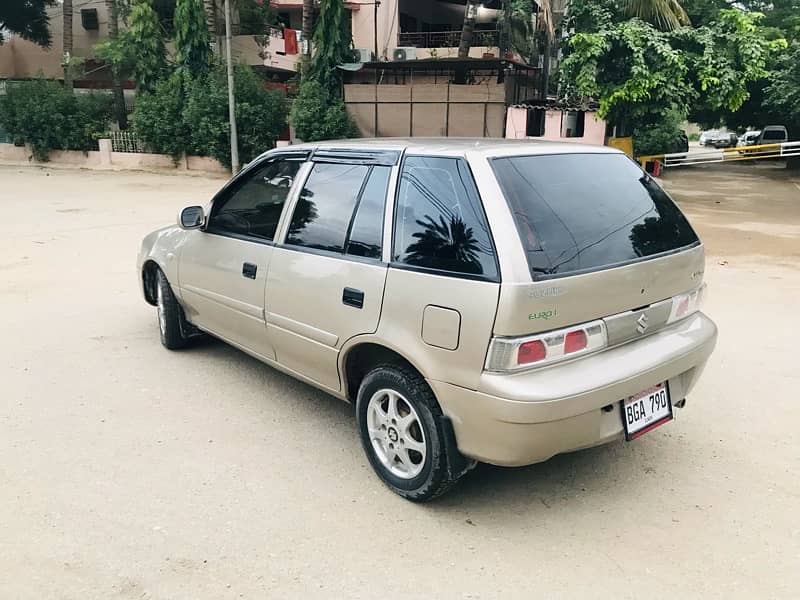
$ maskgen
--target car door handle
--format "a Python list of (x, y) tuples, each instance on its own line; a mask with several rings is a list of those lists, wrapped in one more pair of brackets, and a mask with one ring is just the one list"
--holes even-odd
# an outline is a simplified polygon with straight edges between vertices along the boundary
[(364, 302), (364, 292), (353, 288), (345, 287), (343, 291), (342, 300), (343, 304), (358, 308), (363, 308)]
[(252, 279), (256, 279), (257, 265), (250, 263), (245, 262), (242, 266), (242, 276)]

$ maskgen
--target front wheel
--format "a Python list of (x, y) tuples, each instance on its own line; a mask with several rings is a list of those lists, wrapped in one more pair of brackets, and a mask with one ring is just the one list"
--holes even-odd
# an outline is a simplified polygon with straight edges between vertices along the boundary
[(356, 409), (362, 445), (375, 472), (392, 491), (407, 499), (420, 502), (430, 500), (446, 492), (458, 480), (458, 474), (453, 475), (448, 465), (448, 452), (457, 452), (454, 447), (449, 449), (441, 417), (441, 410), (427, 383), (416, 373), (408, 369), (388, 365), (375, 368), (364, 378), (359, 389)]
[(165, 348), (173, 350), (185, 347), (189, 341), (183, 332), (183, 315), (182, 310), (163, 272), (158, 270), (156, 276), (156, 300), (157, 312), (161, 343)]

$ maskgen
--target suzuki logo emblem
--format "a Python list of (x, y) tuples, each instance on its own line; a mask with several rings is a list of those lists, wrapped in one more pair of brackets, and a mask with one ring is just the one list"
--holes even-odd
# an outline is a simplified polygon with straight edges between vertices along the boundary
[(648, 318), (646, 314), (642, 313), (636, 322), (637, 324), (637, 330), (639, 334), (644, 334), (648, 327)]

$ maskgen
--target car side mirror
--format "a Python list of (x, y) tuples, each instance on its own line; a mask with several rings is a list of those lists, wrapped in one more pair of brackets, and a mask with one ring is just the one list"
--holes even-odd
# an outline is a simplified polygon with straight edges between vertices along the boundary
[(192, 206), (182, 209), (179, 215), (178, 223), (181, 228), (185, 230), (189, 230), (201, 228), (205, 222), (204, 210), (202, 206)]

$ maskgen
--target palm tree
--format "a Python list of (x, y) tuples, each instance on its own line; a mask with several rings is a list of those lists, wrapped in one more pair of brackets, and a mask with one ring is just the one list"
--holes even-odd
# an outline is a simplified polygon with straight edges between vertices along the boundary
[[(114, 105), (114, 112), (118, 125), (121, 130), (127, 129), (127, 114), (125, 105), (124, 94), (118, 69), (112, 65), (111, 69), (112, 77), (112, 93)], [(119, 13), (118, 0), (106, 0), (106, 4), (108, 15), (108, 35), (110, 40), (117, 40), (119, 32)]]
[(438, 221), (428, 214), (422, 219), (415, 222), (422, 229), (411, 235), (416, 241), (407, 247), (405, 261), (412, 265), (440, 268), (453, 271), (476, 274), (481, 274), (483, 270), (479, 256), (480, 246), (471, 229), (458, 215), (451, 215), (448, 220), (441, 214)]
[(545, 101), (549, 90), (550, 66), (551, 50), (555, 37), (555, 29), (552, 12), (551, 0), (535, 0), (539, 8), (537, 14), (536, 25), (537, 37), (539, 38), (542, 57), (542, 69), (540, 79), (540, 97)]
[(457, 56), (460, 58), (467, 58), (471, 47), (477, 14), (478, 4), (475, 0), (467, 0), (466, 3), (460, 41)]
[(314, 5), (314, 0), (303, 0), (302, 19), (302, 36), (306, 46), (306, 51), (302, 54), (311, 55), (311, 40), (313, 32), (315, 6)]
[(621, 7), (626, 16), (631, 18), (636, 17), (650, 23), (663, 30), (669, 31), (691, 23), (679, 0), (621, 0)]
[(72, 0), (63, 0), (63, 30), (62, 34), (64, 80), (64, 84), (67, 89), (71, 91), (73, 87), (72, 73), (70, 67), (70, 62), (73, 50), (73, 4)]

